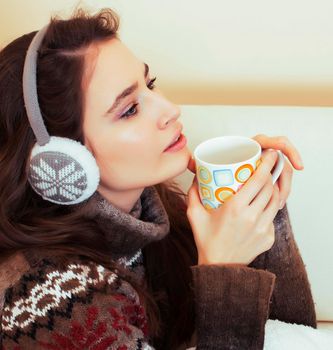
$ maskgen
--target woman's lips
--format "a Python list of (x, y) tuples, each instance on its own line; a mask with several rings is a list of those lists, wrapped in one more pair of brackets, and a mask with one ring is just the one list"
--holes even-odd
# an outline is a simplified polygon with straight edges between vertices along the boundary
[(168, 147), (163, 151), (165, 152), (175, 152), (181, 149), (186, 145), (187, 141), (186, 136), (181, 133), (179, 138), (178, 141)]

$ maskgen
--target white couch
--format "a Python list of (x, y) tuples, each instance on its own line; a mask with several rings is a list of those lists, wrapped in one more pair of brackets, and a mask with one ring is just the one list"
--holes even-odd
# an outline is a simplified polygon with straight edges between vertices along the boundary
[[(333, 261), (332, 257), (333, 247), (333, 231), (330, 218), (333, 214), (332, 200), (333, 196), (333, 189), (330, 176), (333, 176), (333, 108), (325, 107), (283, 107), (249, 106), (195, 105), (183, 105), (180, 121), (184, 124), (184, 132), (188, 140), (188, 147), (193, 151), (196, 145), (207, 138), (223, 135), (240, 135), (252, 137), (260, 133), (271, 136), (286, 135), (299, 150), (304, 162), (304, 171), (294, 171), (292, 190), (287, 202), (291, 218), (294, 234), (302, 255), (309, 277), (315, 302), (317, 318), (319, 322), (319, 328), (333, 328)], [(176, 178), (182, 189), (187, 192), (193, 178), (193, 174), (187, 171)]]

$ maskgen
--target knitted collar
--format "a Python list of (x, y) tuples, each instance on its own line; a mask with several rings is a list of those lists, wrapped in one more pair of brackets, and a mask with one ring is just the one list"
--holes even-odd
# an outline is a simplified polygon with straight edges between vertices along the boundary
[(113, 258), (130, 257), (149, 243), (163, 238), (169, 233), (170, 225), (169, 219), (166, 211), (158, 193), (154, 186), (150, 186), (145, 188), (142, 194), (129, 213), (127, 213), (116, 207), (108, 201), (100, 194), (96, 192), (83, 204), (79, 206), (82, 208), (83, 215), (96, 220), (104, 233), (110, 245), (110, 252)]

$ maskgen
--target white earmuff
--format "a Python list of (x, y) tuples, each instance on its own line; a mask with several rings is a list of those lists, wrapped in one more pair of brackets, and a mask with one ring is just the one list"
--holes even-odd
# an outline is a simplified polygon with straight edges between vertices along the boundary
[(99, 172), (98, 167), (94, 158), (87, 148), (80, 143), (71, 139), (60, 137), (52, 136), (49, 142), (43, 146), (37, 144), (32, 148), (28, 179), (30, 184), (34, 190), (46, 200), (59, 204), (74, 204), (82, 202), (91, 196), (96, 190), (99, 183)]

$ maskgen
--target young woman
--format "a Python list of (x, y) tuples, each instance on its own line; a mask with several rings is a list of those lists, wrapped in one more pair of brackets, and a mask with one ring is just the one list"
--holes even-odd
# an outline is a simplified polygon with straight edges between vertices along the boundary
[[(208, 211), (201, 205), (195, 178), (187, 195), (183, 193), (172, 179), (188, 169), (195, 173), (195, 165), (187, 146), (171, 153), (168, 147), (181, 134), (180, 109), (166, 99), (156, 87), (147, 64), (136, 57), (117, 37), (118, 19), (114, 12), (105, 9), (92, 16), (79, 9), (69, 20), (52, 19), (49, 25), (38, 33), (34, 32), (19, 37), (0, 52), (0, 175), (1, 337), (3, 349), (184, 349), (193, 345), (200, 349), (263, 349), (265, 322), (269, 318), (316, 327), (314, 304), (305, 268), (294, 238), (285, 203), (291, 188), (292, 168), (287, 163), (277, 183), (273, 186), (270, 172), (276, 160), (276, 151), (264, 151), (261, 165), (241, 190), (218, 210)], [(281, 149), (297, 169), (302, 169), (299, 154), (287, 138), (256, 135), (256, 139), (264, 149), (272, 148)]]

